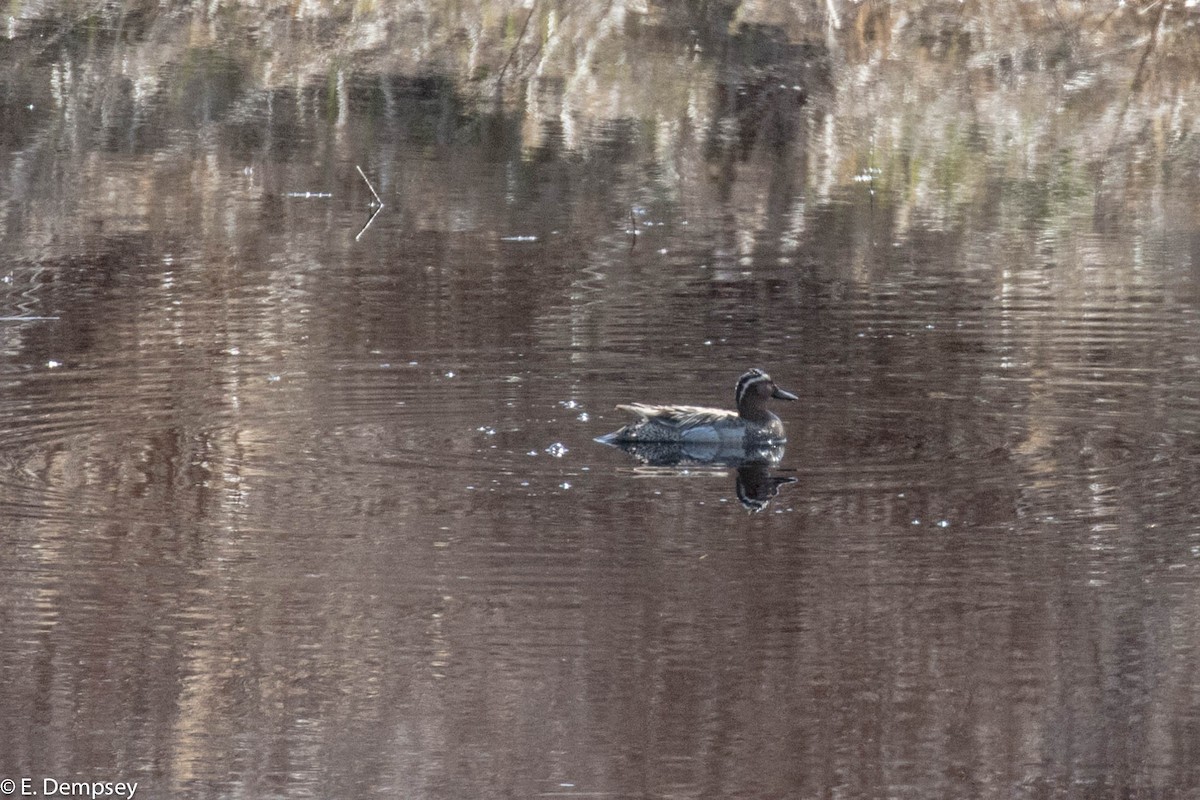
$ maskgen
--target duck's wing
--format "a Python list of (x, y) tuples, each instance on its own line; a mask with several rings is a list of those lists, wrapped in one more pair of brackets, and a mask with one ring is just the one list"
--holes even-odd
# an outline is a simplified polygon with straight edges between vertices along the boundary
[(644, 420), (667, 426), (685, 428), (702, 425), (711, 425), (736, 419), (736, 412), (712, 408), (675, 405), (649, 405), (637, 403), (618, 405), (617, 409), (632, 413)]

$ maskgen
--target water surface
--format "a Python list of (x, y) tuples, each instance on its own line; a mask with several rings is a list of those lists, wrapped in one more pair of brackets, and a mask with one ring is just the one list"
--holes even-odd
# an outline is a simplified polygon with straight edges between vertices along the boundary
[[(1192, 55), (1175, 37), (1195, 22), (1176, 9), (1096, 21), (1081, 11), (1003, 31), (985, 9), (947, 16), (916, 8), (907, 21), (848, 5), (833, 17), (613, 6), (559, 17), (486, 4), (480, 29), (431, 3), (420, 35), (379, 9), (348, 19), (318, 5), (285, 17), (234, 6), (225, 16), (170, 6), (81, 19), (70, 10), (18, 10), (2, 45), (13, 67), (3, 86), (0, 325), (0, 777), (138, 781), (145, 797), (1188, 797), (1200, 784), (1198, 747), (1200, 316), (1195, 132), (1176, 104), (1197, 103), (1195, 82), (1165, 79)], [(617, 402), (730, 404), (737, 375), (759, 365), (802, 399), (779, 407), (790, 437), (779, 464), (654, 466), (593, 440), (625, 422)]]

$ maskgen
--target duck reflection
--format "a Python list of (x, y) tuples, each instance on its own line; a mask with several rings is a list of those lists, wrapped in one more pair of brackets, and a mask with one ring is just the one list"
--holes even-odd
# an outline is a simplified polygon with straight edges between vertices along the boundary
[(767, 507), (783, 485), (796, 482), (796, 477), (775, 475), (772, 469), (782, 462), (784, 447), (780, 444), (764, 444), (747, 446), (726, 444), (715, 442), (623, 442), (602, 436), (595, 441), (623, 450), (645, 466), (667, 468), (694, 467), (730, 467), (736, 470), (735, 493), (742, 506), (756, 514)]

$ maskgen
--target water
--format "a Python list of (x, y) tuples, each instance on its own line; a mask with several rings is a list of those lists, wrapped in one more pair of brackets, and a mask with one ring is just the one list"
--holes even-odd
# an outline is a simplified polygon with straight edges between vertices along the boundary
[[(936, 14), (905, 27), (883, 19), (761, 19), (746, 29), (684, 14), (537, 18), (548, 47), (518, 36), (527, 10), (450, 45), (442, 63), (375, 28), (316, 6), (290, 22), (242, 8), (242, 18), (135, 9), (71, 25), (73, 11), (21, 10), (9, 26), (3, 108), (0, 311), (0, 778), (138, 782), (143, 797), (1189, 797), (1200, 785), (1198, 741), (1200, 339), (1194, 137), (1169, 100), (1195, 100), (1196, 84), (1148, 85), (1110, 108), (1077, 97), (1128, 80), (1139, 62), (1052, 49), (1062, 22), (1028, 31), (1024, 57), (976, 11), (977, 37), (962, 57)], [(730, 405), (737, 375), (760, 365), (801, 401), (777, 404), (790, 440), (768, 463), (654, 465), (593, 440), (627, 421), (614, 405), (632, 401)], [(578, 50), (584, 72), (553, 76), (564, 40), (591, 30), (612, 38), (637, 68), (629, 75), (587, 71), (621, 59)], [(480, 98), (452, 63), (469, 40), (479, 63), (511, 63), (518, 97)], [(304, 56), (353, 36), (368, 60), (336, 69)], [(915, 66), (907, 75), (871, 59), (880, 36)], [(435, 41), (453, 13), (430, 5), (423, 35)], [(402, 61), (370, 63), (374, 31)], [(1136, 18), (1119, 19), (1111, 35), (1137, 34)], [(1163, 44), (1158, 69), (1187, 54)], [(948, 80), (966, 62), (978, 86)], [(913, 103), (938, 84), (937, 103)], [(1138, 144), (1152, 121), (1162, 137)]]

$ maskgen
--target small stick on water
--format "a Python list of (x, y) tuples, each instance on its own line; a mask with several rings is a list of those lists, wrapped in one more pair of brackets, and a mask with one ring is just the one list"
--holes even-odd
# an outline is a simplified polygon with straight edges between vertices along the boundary
[(356, 164), (356, 169), (368, 187), (374, 197), (376, 205), (381, 208), (384, 206), (383, 202), (373, 186), (359, 165)]
[(359, 241), (383, 208), (383, 204), (373, 204), (375, 209), (355, 237), (355, 241)]
[(363, 226), (355, 237), (355, 241), (359, 241), (373, 222), (376, 216), (382, 211), (384, 204), (382, 200), (360, 166), (356, 164), (356, 169), (368, 187), (374, 198), (374, 202), (369, 205), (374, 210)]

